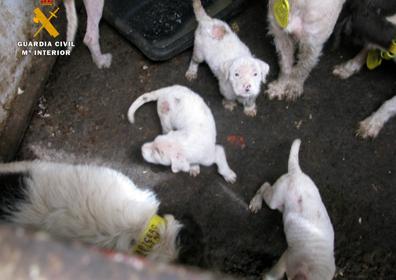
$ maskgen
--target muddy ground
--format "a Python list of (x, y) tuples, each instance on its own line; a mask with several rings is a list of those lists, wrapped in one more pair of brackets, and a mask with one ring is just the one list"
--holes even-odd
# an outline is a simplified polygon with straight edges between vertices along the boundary
[[(304, 95), (294, 103), (270, 101), (262, 94), (258, 99), (258, 116), (253, 119), (246, 117), (239, 106), (233, 113), (223, 109), (216, 81), (206, 65), (200, 67), (198, 80), (190, 84), (184, 77), (191, 54), (190, 50), (165, 63), (154, 63), (145, 59), (142, 54), (105, 23), (101, 23), (101, 42), (103, 50), (114, 54), (111, 69), (98, 70), (92, 61), (89, 52), (82, 42), (85, 25), (85, 10), (79, 13), (80, 25), (75, 48), (71, 56), (58, 58), (17, 157), (24, 158), (30, 157), (29, 147), (65, 152), (85, 161), (106, 162), (126, 172), (140, 186), (151, 186), (162, 200), (161, 211), (181, 216), (187, 213), (193, 216), (202, 229), (206, 246), (205, 263), (200, 266), (248, 278), (255, 279), (279, 257), (285, 247), (280, 214), (265, 207), (259, 214), (251, 215), (247, 208), (248, 203), (261, 184), (266, 181), (272, 182), (287, 170), (287, 159), (291, 143), (296, 138), (302, 138), (300, 158), (302, 168), (316, 182), (335, 228), (336, 244), (337, 279), (395, 279), (396, 221), (396, 161), (395, 156), (396, 120), (389, 121), (376, 140), (363, 140), (354, 136), (357, 124), (393, 95), (396, 89), (395, 65), (387, 64), (372, 72), (366, 70), (346, 81), (340, 81), (331, 75), (332, 67), (355, 54), (357, 50), (352, 48), (333, 51), (327, 47), (319, 65), (315, 69), (306, 83)], [(135, 126), (127, 122), (126, 113), (131, 102), (142, 93), (173, 84), (185, 85), (200, 93), (213, 112), (217, 126), (219, 143), (225, 146), (229, 164), (239, 176), (235, 184), (227, 184), (216, 172), (215, 167), (201, 168), (201, 173), (196, 179), (184, 174), (172, 174), (169, 168), (148, 164), (142, 159), (140, 148), (143, 143), (151, 140), (161, 132), (154, 104), (145, 105), (137, 112)], [(238, 27), (240, 36), (256, 56), (268, 62), (271, 67), (269, 80), (274, 80), (278, 71), (277, 60), (271, 38), (266, 35), (266, 1), (251, 0), (248, 8), (232, 22)]]

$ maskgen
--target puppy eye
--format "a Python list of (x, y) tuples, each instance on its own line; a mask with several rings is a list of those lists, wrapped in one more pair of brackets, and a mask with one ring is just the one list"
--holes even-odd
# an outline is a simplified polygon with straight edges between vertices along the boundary
[(235, 76), (238, 77), (239, 75), (239, 73), (235, 73)]
[(257, 76), (258, 74), (259, 73), (254, 73), (254, 76)]

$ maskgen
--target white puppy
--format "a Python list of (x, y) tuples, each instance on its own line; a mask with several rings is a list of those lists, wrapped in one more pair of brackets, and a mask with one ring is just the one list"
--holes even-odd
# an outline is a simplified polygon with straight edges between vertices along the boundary
[(236, 105), (235, 99), (243, 105), (245, 114), (249, 116), (255, 116), (257, 111), (255, 101), (260, 92), (261, 83), (265, 83), (269, 68), (268, 64), (258, 59), (254, 58), (248, 48), (237, 36), (225, 22), (209, 17), (203, 8), (200, 0), (194, 0), (193, 5), (196, 18), (199, 23), (195, 33), (195, 40), (193, 54), (189, 67), (186, 73), (187, 79), (191, 80), (196, 79), (199, 64), (206, 61), (212, 71), (219, 81), (219, 85), (220, 91), (224, 98), (223, 104), (226, 109), (233, 110)]
[(210, 110), (201, 97), (186, 87), (175, 85), (144, 94), (134, 101), (130, 107), (128, 113), (129, 122), (134, 123), (134, 115), (136, 110), (145, 103), (152, 101), (157, 101), (157, 110), (162, 125), (163, 135), (157, 136), (153, 142), (146, 143), (142, 147), (142, 154), (145, 160), (151, 163), (166, 165), (171, 166), (172, 172), (176, 173), (180, 171), (188, 172), (193, 176), (197, 176), (200, 172), (200, 165), (209, 166), (215, 163), (218, 167), (218, 171), (224, 178), (228, 182), (232, 183), (236, 181), (236, 174), (232, 171), (228, 165), (223, 147), (216, 144), (216, 130), (214, 118)]
[[(277, 80), (270, 83), (267, 90), (267, 93), (270, 99), (276, 98), (281, 99), (294, 100), (303, 93), (303, 84), (318, 61), (324, 44), (331, 34), (343, 5), (346, 0), (270, 0), (268, 7), (268, 17), (270, 28), (270, 32), (274, 37), (275, 45), (279, 56), (280, 72)], [(295, 54), (298, 48), (297, 61), (295, 61)], [(282, 21), (277, 20), (278, 16)]]
[(74, 165), (36, 161), (0, 164), (0, 218), (10, 222), (26, 226), (31, 226), (46, 230), (55, 236), (70, 239), (74, 239), (105, 248), (113, 249), (127, 253), (138, 252), (154, 260), (169, 261), (173, 260), (178, 256), (179, 248), (184, 245), (179, 243), (182, 226), (172, 215), (166, 215), (162, 218), (157, 215), (158, 208), (160, 203), (152, 191), (138, 189), (129, 178), (114, 170), (103, 167), (84, 165)]
[[(92, 58), (94, 62), (98, 68), (106, 68), (110, 67), (112, 58), (111, 54), (102, 54), (99, 43), (99, 23), (101, 19), (104, 5), (104, 0), (84, 0), (84, 4), (86, 9), (87, 15), (87, 26), (85, 36), (83, 40), (85, 44), (89, 49), (91, 53)], [(63, 0), (66, 11), (67, 19), (67, 41), (74, 41), (77, 29), (78, 23), (77, 14), (75, 6), (75, 0)]]
[(264, 278), (268, 280), (273, 279), (283, 279), (285, 272), (289, 280), (328, 280), (333, 278), (335, 272), (334, 247), (334, 232), (330, 219), (324, 206), (317, 188), (312, 180), (300, 170), (298, 156), (301, 140), (295, 140), (292, 146), (289, 159), (288, 173), (279, 178), (272, 187), (268, 182), (263, 185), (251, 201), (249, 208), (255, 213), (262, 208), (262, 200), (264, 199), (267, 205), (272, 209), (277, 209), (283, 213), (283, 217), (284, 229), (288, 245), (288, 247), (278, 262)]

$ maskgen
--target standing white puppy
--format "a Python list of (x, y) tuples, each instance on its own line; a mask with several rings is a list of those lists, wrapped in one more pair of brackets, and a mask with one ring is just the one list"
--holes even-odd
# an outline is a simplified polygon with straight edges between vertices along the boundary
[(158, 216), (157, 212), (160, 203), (152, 191), (137, 188), (131, 180), (119, 172), (109, 168), (86, 165), (75, 165), (35, 161), (0, 164), (0, 219), (21, 225), (36, 227), (45, 230), (58, 237), (78, 240), (101, 247), (128, 253), (136, 252), (145, 255), (154, 260), (171, 261), (177, 258), (179, 251), (184, 245), (179, 242), (187, 239), (180, 238), (180, 234), (186, 234), (181, 225), (172, 215)]
[(242, 42), (226, 23), (220, 20), (209, 17), (205, 11), (200, 0), (193, 0), (193, 6), (198, 24), (195, 34), (195, 38), (193, 54), (189, 67), (186, 73), (186, 78), (190, 80), (197, 79), (198, 65), (205, 61), (219, 81), (219, 85), (220, 91), (224, 98), (223, 104), (226, 109), (233, 110), (236, 105), (236, 100), (244, 105), (244, 113), (249, 116), (255, 116), (257, 112), (255, 101), (260, 92), (261, 83), (265, 83), (269, 68), (268, 64), (256, 58), (254, 58), (247, 46)]
[(236, 180), (236, 174), (232, 171), (228, 165), (223, 147), (216, 144), (216, 131), (215, 122), (211, 111), (200, 96), (186, 87), (175, 85), (141, 95), (130, 107), (128, 113), (129, 122), (134, 123), (134, 115), (136, 110), (145, 103), (152, 101), (157, 101), (157, 110), (162, 125), (163, 135), (157, 136), (153, 142), (146, 143), (142, 147), (142, 154), (144, 159), (151, 163), (166, 165), (171, 166), (172, 172), (176, 173), (180, 171), (188, 172), (193, 176), (197, 176), (200, 172), (200, 165), (209, 166), (215, 163), (218, 167), (218, 171), (224, 178), (228, 182), (234, 183)]
[[(311, 71), (317, 63), (324, 44), (331, 34), (343, 5), (344, 0), (270, 0), (268, 7), (268, 18), (270, 26), (270, 32), (274, 37), (275, 46), (279, 56), (280, 72), (277, 80), (270, 83), (267, 92), (270, 99), (276, 98), (281, 99), (294, 100), (303, 93), (303, 86)], [(295, 50), (298, 49), (297, 61), (295, 61)]]
[(295, 280), (329, 280), (333, 278), (335, 271), (334, 248), (334, 233), (333, 228), (325, 207), (322, 201), (318, 190), (313, 181), (305, 174), (301, 170), (299, 164), (298, 156), (301, 140), (294, 140), (289, 157), (288, 173), (280, 177), (272, 187), (269, 183), (263, 184), (251, 201), (249, 208), (255, 213), (262, 208), (262, 200), (264, 199), (267, 205), (273, 210), (277, 209), (283, 213), (283, 217), (284, 229), (288, 245), (288, 247), (278, 262), (264, 278), (268, 280), (273, 279), (283, 279), (285, 272), (288, 279)]

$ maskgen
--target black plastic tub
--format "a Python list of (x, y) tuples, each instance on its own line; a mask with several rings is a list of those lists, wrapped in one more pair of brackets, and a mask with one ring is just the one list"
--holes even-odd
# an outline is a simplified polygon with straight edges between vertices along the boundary
[[(124, 37), (137, 47), (150, 59), (156, 61), (166, 60), (178, 54), (192, 46), (193, 42), (193, 37), (196, 23), (192, 8), (192, 0), (105, 0), (104, 16), (105, 20), (115, 27)], [(220, 19), (228, 20), (242, 10), (244, 4), (248, 0), (201, 0), (204, 6), (210, 15)]]

